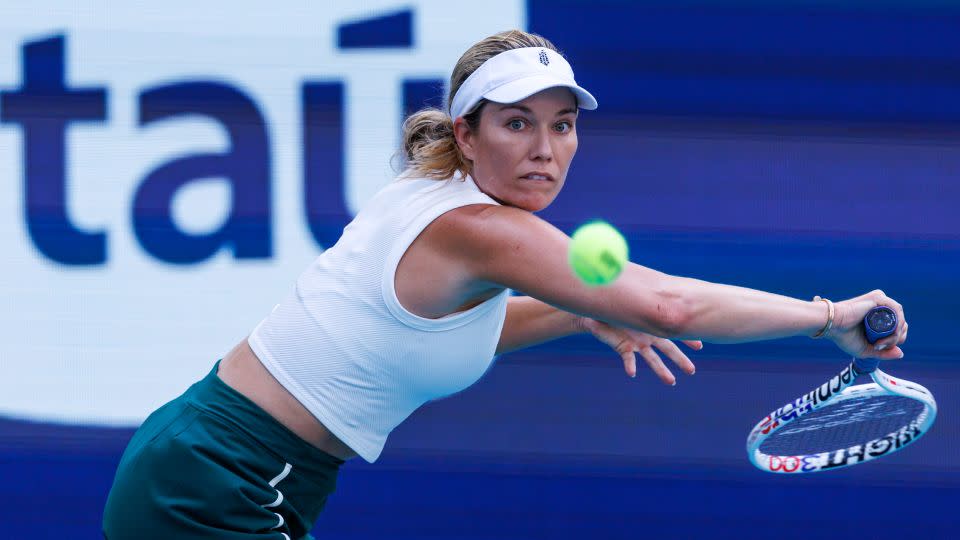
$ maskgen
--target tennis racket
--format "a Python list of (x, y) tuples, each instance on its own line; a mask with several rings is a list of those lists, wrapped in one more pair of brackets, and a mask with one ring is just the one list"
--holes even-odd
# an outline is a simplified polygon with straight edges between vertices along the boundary
[[(876, 359), (854, 359), (843, 371), (817, 388), (775, 410), (757, 423), (747, 438), (747, 451), (750, 461), (759, 469), (773, 473), (808, 473), (831, 470), (867, 462), (900, 450), (917, 440), (932, 426), (938, 408), (933, 396), (925, 387), (913, 382), (892, 377), (877, 368), (880, 361)], [(864, 319), (864, 329), (869, 343), (893, 334), (898, 324), (896, 313), (888, 307), (882, 306), (872, 309)], [(857, 377), (868, 373), (874, 383), (853, 385)]]

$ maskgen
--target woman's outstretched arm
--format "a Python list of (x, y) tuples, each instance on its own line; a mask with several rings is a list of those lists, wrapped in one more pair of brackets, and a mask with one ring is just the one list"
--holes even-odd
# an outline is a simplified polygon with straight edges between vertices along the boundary
[[(578, 333), (590, 333), (599, 341), (608, 346), (620, 356), (626, 374), (631, 377), (637, 376), (636, 354), (640, 355), (650, 368), (665, 384), (672, 385), (676, 383), (676, 379), (661, 357), (665, 356), (685, 372), (692, 375), (695, 371), (695, 365), (678, 346), (668, 339), (609, 325), (600, 321), (566, 312), (529, 296), (516, 296), (509, 299), (506, 317), (497, 350), (497, 355)], [(703, 345), (700, 341), (686, 340), (684, 344), (694, 350), (700, 350)]]
[(509, 299), (506, 317), (496, 353), (500, 354), (532, 346), (559, 338), (584, 332), (579, 316), (556, 308), (529, 296), (514, 296)]
[[(509, 207), (478, 205), (459, 208), (438, 218), (442, 235), (448, 238), (446, 251), (463, 265), (465, 271), (480, 281), (503, 285), (522, 292), (565, 311), (667, 338), (686, 338), (725, 343), (747, 342), (794, 336), (812, 336), (825, 326), (827, 318), (826, 303), (800, 300), (757, 290), (674, 276), (631, 263), (617, 281), (606, 287), (589, 288), (573, 275), (567, 263), (568, 236), (529, 212)], [(836, 315), (830, 336), (845, 353), (891, 360), (903, 356), (898, 346), (906, 338), (906, 324), (901, 306), (878, 291), (836, 304)], [(897, 311), (901, 324), (895, 334), (878, 342), (876, 348), (867, 343), (858, 329), (863, 317), (875, 305), (886, 305)]]

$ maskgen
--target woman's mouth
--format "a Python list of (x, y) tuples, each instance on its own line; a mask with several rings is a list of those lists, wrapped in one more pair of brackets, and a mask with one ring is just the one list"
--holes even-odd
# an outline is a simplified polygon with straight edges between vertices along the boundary
[(521, 179), (539, 181), (546, 181), (550, 182), (554, 181), (553, 177), (547, 173), (541, 172), (532, 172), (521, 176)]

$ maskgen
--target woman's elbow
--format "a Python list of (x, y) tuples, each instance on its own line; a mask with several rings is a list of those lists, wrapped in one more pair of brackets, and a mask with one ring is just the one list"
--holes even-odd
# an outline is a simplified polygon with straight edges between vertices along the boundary
[(690, 337), (689, 329), (690, 327), (691, 313), (686, 304), (674, 301), (667, 304), (663, 307), (658, 315), (658, 321), (662, 330), (662, 336), (671, 339)]
[(655, 309), (647, 309), (647, 318), (655, 334), (663, 337), (673, 339), (690, 336), (689, 330), (691, 326), (694, 310), (690, 301), (676, 292), (660, 292), (655, 299)]

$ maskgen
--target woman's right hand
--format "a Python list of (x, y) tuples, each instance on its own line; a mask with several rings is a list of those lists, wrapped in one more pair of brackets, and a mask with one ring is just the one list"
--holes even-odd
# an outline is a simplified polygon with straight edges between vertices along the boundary
[[(875, 290), (860, 296), (835, 303), (835, 317), (833, 326), (827, 335), (840, 349), (854, 357), (890, 360), (902, 358), (904, 354), (899, 346), (904, 342), (907, 336), (908, 325), (901, 304), (886, 296), (882, 290)], [(880, 305), (889, 307), (895, 311), (898, 319), (898, 326), (894, 333), (872, 344), (867, 341), (863, 327), (863, 320), (871, 309)]]

